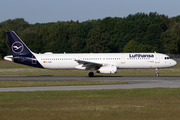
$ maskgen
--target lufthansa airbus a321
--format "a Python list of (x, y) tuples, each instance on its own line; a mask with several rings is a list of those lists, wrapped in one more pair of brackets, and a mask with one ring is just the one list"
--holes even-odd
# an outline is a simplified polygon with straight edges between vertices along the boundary
[(13, 62), (31, 66), (48, 69), (74, 69), (89, 70), (89, 77), (93, 77), (94, 75), (94, 71), (98, 72), (96, 73), (112, 74), (116, 73), (118, 68), (119, 69), (125, 69), (123, 68), (130, 69), (130, 68), (137, 69), (156, 69), (156, 76), (159, 76), (158, 71), (159, 68), (165, 68), (174, 66), (178, 63), (176, 61), (172, 59), (167, 55), (159, 53), (74, 53), (68, 54), (64, 53), (60, 54), (54, 54), (50, 52), (49, 52), (42, 54), (37, 54), (32, 52), (24, 43), (18, 36), (14, 31), (8, 31), (7, 34), (9, 42), (10, 47), (12, 52), (12, 55), (5, 56), (4, 59), (9, 61), (13, 61)]

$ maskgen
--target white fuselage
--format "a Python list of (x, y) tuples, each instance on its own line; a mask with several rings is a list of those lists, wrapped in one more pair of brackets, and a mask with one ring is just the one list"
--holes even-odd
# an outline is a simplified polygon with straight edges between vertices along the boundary
[(163, 68), (175, 66), (177, 63), (175, 60), (171, 59), (167, 55), (159, 53), (97, 53), (75, 54), (54, 54), (48, 53), (50, 54), (34, 54), (38, 61), (44, 68), (51, 69), (86, 69), (82, 66), (80, 66), (80, 64), (75, 60), (87, 61), (85, 62), (104, 64), (111, 64), (115, 65), (118, 69), (125, 68)]

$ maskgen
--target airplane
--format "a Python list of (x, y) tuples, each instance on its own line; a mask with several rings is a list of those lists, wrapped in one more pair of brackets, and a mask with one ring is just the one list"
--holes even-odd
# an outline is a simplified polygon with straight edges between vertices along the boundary
[(159, 77), (158, 69), (161, 68), (166, 68), (175, 66), (177, 63), (175, 60), (171, 59), (168, 55), (159, 53), (106, 53), (61, 53), (57, 53), (53, 54), (52, 52), (48, 52), (41, 54), (40, 52), (39, 54), (32, 52), (18, 36), (14, 31), (7, 31), (7, 34), (12, 55), (5, 56), (4, 59), (8, 61), (12, 61), (13, 62), (30, 66), (48, 69), (73, 69), (90, 70), (88, 76), (93, 78), (95, 70), (98, 73), (110, 74), (114, 74), (117, 73), (117, 69), (155, 69), (156, 73), (154, 74)]

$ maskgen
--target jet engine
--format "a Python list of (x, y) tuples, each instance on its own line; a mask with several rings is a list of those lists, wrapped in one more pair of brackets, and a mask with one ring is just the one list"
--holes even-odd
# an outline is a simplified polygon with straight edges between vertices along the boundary
[(117, 73), (117, 67), (113, 65), (109, 65), (107, 66), (103, 66), (95, 72), (100, 73), (108, 74), (111, 73), (112, 74)]

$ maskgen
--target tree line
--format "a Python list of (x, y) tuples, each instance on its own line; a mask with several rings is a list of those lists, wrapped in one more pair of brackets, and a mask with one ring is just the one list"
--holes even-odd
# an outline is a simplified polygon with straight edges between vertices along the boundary
[(11, 54), (7, 38), (6, 31), (15, 31), (24, 42), (33, 52), (40, 53), (48, 52), (59, 53), (64, 53), (62, 52), (71, 53), (105, 53), (140, 52), (154, 52), (154, 51), (167, 54), (180, 54), (180, 15), (175, 17), (170, 18), (163, 14), (161, 15), (155, 12), (150, 12), (149, 14), (141, 13), (131, 14), (124, 18), (118, 17), (107, 17), (103, 19), (92, 20), (88, 20), (83, 22), (75, 21), (60, 21), (49, 23), (42, 23), (30, 24), (22, 18), (10, 19), (0, 23), (0, 58), (8, 54)]

